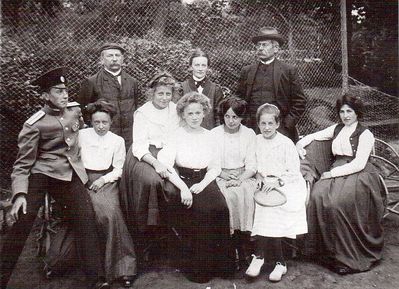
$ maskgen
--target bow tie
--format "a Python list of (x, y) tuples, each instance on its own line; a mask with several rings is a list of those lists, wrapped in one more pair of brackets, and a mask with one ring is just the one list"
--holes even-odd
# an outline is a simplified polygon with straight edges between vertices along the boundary
[(206, 79), (205, 78), (200, 81), (194, 81), (196, 87), (198, 88), (199, 86), (204, 87), (204, 86)]

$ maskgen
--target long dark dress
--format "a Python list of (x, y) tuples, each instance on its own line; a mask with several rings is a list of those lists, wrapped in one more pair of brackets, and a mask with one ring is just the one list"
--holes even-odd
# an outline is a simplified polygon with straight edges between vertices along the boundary
[(176, 208), (173, 210), (175, 217), (174, 225), (182, 236), (187, 261), (185, 269), (190, 279), (197, 282), (205, 282), (215, 276), (221, 276), (232, 273), (235, 257), (229, 234), (229, 211), (224, 197), (215, 182), (216, 176), (220, 174), (220, 157), (215, 146), (216, 141), (208, 130), (204, 129), (199, 133), (188, 133), (185, 128), (181, 127), (173, 134), (165, 147), (159, 152), (158, 159), (166, 164), (178, 166), (177, 171), (181, 179), (189, 188), (193, 185), (201, 182), (207, 174), (214, 179), (199, 194), (193, 194), (193, 206), (189, 209), (179, 203), (175, 204)]
[[(382, 185), (375, 167), (369, 161), (362, 171), (343, 176), (320, 180), (315, 183), (311, 193), (308, 209), (308, 216), (309, 232), (307, 236), (307, 252), (332, 259), (341, 263), (356, 271), (364, 271), (369, 269), (375, 261), (380, 260), (383, 246), (383, 230), (381, 224), (384, 209), (383, 202)], [(352, 161), (354, 157), (336, 155), (332, 168), (344, 165)], [(351, 136), (350, 141), (355, 153), (359, 138), (364, 129), (359, 125), (356, 130)], [(334, 139), (342, 127), (338, 126), (334, 132)]]
[[(229, 211), (225, 199), (217, 186), (216, 181), (212, 181), (200, 194), (193, 194), (193, 206), (189, 209), (175, 202), (174, 218), (173, 223), (181, 235), (183, 247), (183, 257), (188, 261), (183, 268), (190, 276), (194, 281), (219, 276), (226, 276), (232, 272), (235, 258), (232, 245), (229, 239)], [(179, 174), (188, 187), (200, 182), (204, 177), (206, 173), (206, 168), (197, 173), (193, 174), (191, 169), (182, 168), (178, 168)]]
[[(127, 229), (119, 204), (118, 182), (106, 183), (106, 184), (96, 192), (88, 190), (92, 201), (97, 221), (101, 229), (100, 234), (105, 242), (105, 269), (107, 280), (114, 280), (123, 276), (132, 276), (137, 274), (136, 257), (132, 239)], [(93, 171), (87, 170), (90, 184), (108, 172), (106, 171)]]
[[(170, 199), (179, 198), (178, 190), (168, 181), (161, 178), (152, 166), (143, 161), (139, 161), (132, 153), (132, 148), (130, 147), (127, 153), (119, 188), (120, 192), (121, 208), (126, 218), (126, 222), (129, 230), (134, 239), (140, 237), (148, 228), (148, 226), (153, 226), (165, 224), (164, 219), (161, 217), (166, 216), (167, 203)], [(156, 158), (159, 150), (151, 145), (149, 149), (152, 155)]]

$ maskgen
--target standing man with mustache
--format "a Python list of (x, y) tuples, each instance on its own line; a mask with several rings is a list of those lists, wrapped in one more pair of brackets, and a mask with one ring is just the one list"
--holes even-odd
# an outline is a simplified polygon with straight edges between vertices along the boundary
[(265, 103), (270, 103), (276, 105), (281, 112), (281, 123), (278, 131), (292, 139), (295, 143), (298, 139), (298, 135), (295, 126), (305, 109), (306, 100), (296, 68), (291, 65), (278, 60), (276, 56), (281, 46), (284, 42), (284, 38), (278, 32), (276, 28), (272, 27), (263, 27), (256, 36), (252, 37), (252, 41), (255, 45), (258, 62), (244, 67), (242, 69), (238, 85), (238, 95), (248, 102), (247, 126), (258, 132), (256, 120), (256, 111), (259, 106)]
[(124, 58), (125, 49), (115, 43), (105, 43), (100, 50), (100, 59), (103, 66), (101, 70), (92, 76), (82, 82), (80, 92), (77, 101), (84, 106), (89, 103), (93, 103), (99, 99), (105, 99), (116, 107), (117, 111), (112, 121), (111, 131), (116, 134), (124, 138), (126, 147), (129, 148), (132, 142), (133, 113), (138, 105), (139, 94), (138, 85), (138, 81), (123, 70), (122, 66)]

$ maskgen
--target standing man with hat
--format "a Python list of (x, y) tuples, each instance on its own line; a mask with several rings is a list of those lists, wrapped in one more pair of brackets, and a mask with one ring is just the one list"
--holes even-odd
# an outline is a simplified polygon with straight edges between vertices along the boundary
[(67, 219), (75, 232), (77, 252), (92, 288), (110, 288), (109, 284), (105, 282), (103, 268), (103, 260), (95, 223), (95, 216), (92, 204), (84, 185), (88, 179), (80, 155), (78, 140), (79, 129), (83, 124), (79, 103), (68, 103), (67, 80), (65, 76), (65, 68), (58, 68), (47, 72), (33, 82), (41, 88), (43, 97), (46, 102), (44, 107), (25, 122), (18, 138), (19, 151), (13, 167), (12, 177), (12, 200), (13, 204), (10, 214), (17, 221), (11, 228), (4, 241), (2, 253), (2, 288), (6, 286), (31, 229), (46, 192), (64, 207)]
[(123, 70), (122, 66), (124, 58), (125, 49), (115, 43), (105, 43), (100, 49), (100, 57), (103, 67), (95, 74), (82, 82), (80, 92), (77, 100), (81, 105), (85, 106), (96, 101), (101, 98), (105, 99), (116, 107), (117, 111), (112, 121), (111, 132), (123, 137), (127, 148), (132, 144), (133, 113), (137, 107), (139, 95), (138, 86), (138, 81)]
[(281, 112), (282, 120), (278, 130), (283, 134), (295, 141), (299, 140), (295, 126), (298, 120), (305, 110), (306, 100), (296, 68), (277, 59), (276, 55), (284, 42), (284, 38), (279, 34), (276, 28), (272, 27), (263, 27), (256, 36), (252, 37), (252, 41), (255, 45), (258, 62), (244, 67), (242, 69), (238, 85), (238, 95), (247, 101), (249, 110), (248, 113), (247, 125), (257, 131), (256, 111), (259, 106), (265, 103), (270, 103), (276, 105)]

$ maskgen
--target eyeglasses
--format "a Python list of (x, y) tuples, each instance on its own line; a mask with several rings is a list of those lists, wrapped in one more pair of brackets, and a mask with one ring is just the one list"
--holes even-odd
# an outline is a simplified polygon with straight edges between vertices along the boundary
[(271, 42), (259, 42), (255, 44), (255, 46), (257, 49), (264, 48), (272, 47), (273, 45), (273, 43)]

